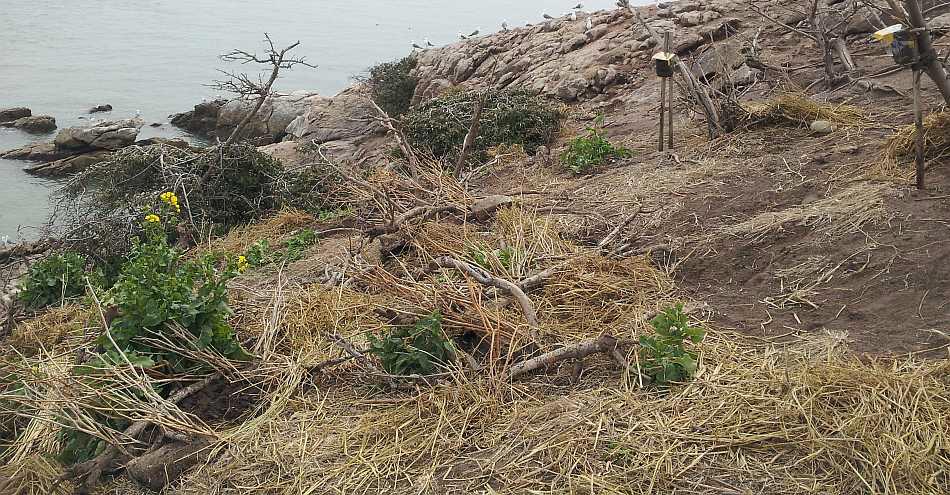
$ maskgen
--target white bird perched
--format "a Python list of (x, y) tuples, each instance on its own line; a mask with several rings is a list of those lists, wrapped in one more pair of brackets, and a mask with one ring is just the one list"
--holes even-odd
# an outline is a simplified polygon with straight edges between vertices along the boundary
[(414, 49), (423, 50), (425, 49), (414, 41), (413, 42), (412, 40), (411, 45)]
[(570, 14), (570, 17), (571, 21), (577, 21), (577, 15), (576, 11), (572, 11)]
[(460, 32), (458, 32), (458, 37), (463, 40), (465, 40), (469, 38)]
[(588, 16), (586, 20), (586, 30), (591, 30), (593, 26), (592, 17), (593, 16)]
[(435, 45), (427, 38), (426, 37), (424, 41), (427, 47), (434, 47)]
[(529, 21), (525, 20), (527, 21), (524, 22), (525, 26), (533, 26), (533, 24)]
[(553, 20), (555, 18), (546, 13), (543, 13), (542, 16), (545, 19), (549, 20)]
[(473, 37), (477, 36), (480, 32), (480, 28), (475, 28), (477, 29), (470, 34), (469, 33), (469, 37)]
[(574, 10), (579, 10), (583, 9), (584, 6), (583, 3), (578, 3), (574, 8)]
[(507, 20), (503, 20), (502, 24), (501, 25), (503, 31), (505, 32), (509, 31), (509, 26), (507, 22)]

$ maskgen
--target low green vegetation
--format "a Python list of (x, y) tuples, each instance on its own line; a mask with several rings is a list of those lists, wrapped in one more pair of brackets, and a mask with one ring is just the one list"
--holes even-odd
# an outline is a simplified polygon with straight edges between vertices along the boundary
[(496, 259), (500, 265), (506, 269), (510, 269), (515, 252), (513, 248), (509, 246), (499, 249), (491, 249), (483, 246), (473, 245), (468, 248), (468, 255), (477, 265), (486, 270), (492, 270), (493, 259)]
[(33, 264), (30, 268), (20, 288), (19, 299), (28, 309), (36, 310), (61, 303), (65, 300), (79, 296), (85, 292), (86, 280), (86, 258), (76, 252), (68, 251), (61, 253), (55, 253)]
[(392, 375), (406, 375), (415, 374), (426, 375), (434, 373), (455, 360), (456, 352), (452, 341), (448, 339), (442, 329), (442, 314), (435, 312), (420, 320), (414, 325), (397, 327), (381, 338), (369, 334), (370, 347), (367, 352), (379, 358), (385, 370)]
[(265, 239), (259, 240), (249, 246), (242, 258), (249, 266), (256, 267), (264, 266), (275, 262), (290, 263), (302, 259), (303, 253), (317, 242), (317, 233), (311, 229), (302, 229), (287, 240), (283, 250), (272, 249), (269, 241)]
[(478, 101), (484, 94), (485, 102), (479, 121), (479, 134), (468, 154), (474, 162), (485, 162), (488, 158), (488, 149), (501, 145), (521, 145), (527, 154), (534, 154), (538, 147), (549, 144), (558, 132), (561, 115), (559, 109), (543, 98), (524, 91), (490, 90), (486, 93), (475, 91), (454, 92), (440, 96), (414, 108), (403, 116), (402, 121), (406, 136), (412, 147), (429, 151), (436, 158), (456, 158), (472, 123)]
[(399, 117), (408, 111), (419, 80), (410, 74), (417, 64), (416, 57), (408, 56), (400, 60), (378, 64), (370, 69), (365, 81), (369, 86), (374, 102), (391, 117)]
[(660, 385), (683, 381), (694, 376), (696, 369), (696, 354), (686, 349), (684, 344), (688, 340), (698, 344), (706, 334), (701, 328), (691, 326), (681, 303), (673, 307), (665, 310), (651, 321), (655, 335), (641, 336), (639, 340), (641, 348), (639, 358), (642, 372), (652, 378), (655, 384)]
[(587, 134), (575, 138), (569, 142), (567, 148), (560, 157), (563, 164), (576, 174), (584, 173), (597, 166), (603, 165), (609, 161), (631, 156), (631, 151), (624, 147), (612, 144), (606, 137), (602, 129), (603, 121), (603, 116), (599, 116), (593, 125), (587, 128)]

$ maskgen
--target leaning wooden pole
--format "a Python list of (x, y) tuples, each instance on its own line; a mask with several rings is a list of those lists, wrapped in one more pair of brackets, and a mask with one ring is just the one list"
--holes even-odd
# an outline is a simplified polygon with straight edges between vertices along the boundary
[(950, 82), (941, 62), (937, 59), (929, 29), (922, 13), (918, 0), (903, 0), (909, 22), (914, 29), (921, 59), (920, 63), (929, 76), (935, 83), (944, 99), (946, 104), (950, 105)]
[(660, 77), (660, 95), (659, 118), (659, 127), (658, 150), (662, 152), (664, 150), (665, 134), (664, 136), (665, 114), (666, 95), (667, 85), (667, 78)]

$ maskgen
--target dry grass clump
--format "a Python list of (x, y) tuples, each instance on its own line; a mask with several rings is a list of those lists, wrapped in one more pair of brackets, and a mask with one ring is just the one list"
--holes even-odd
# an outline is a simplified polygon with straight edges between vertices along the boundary
[[(31, 356), (43, 350), (51, 350), (64, 343), (64, 340), (86, 340), (88, 336), (84, 336), (84, 330), (93, 316), (92, 311), (77, 304), (67, 304), (49, 310), (34, 318), (20, 322), (15, 325), (5, 343), (21, 354)], [(65, 347), (73, 347), (67, 342)]]
[(859, 231), (866, 223), (881, 218), (884, 212), (884, 200), (892, 190), (891, 185), (868, 182), (861, 182), (852, 185), (825, 198), (814, 202), (788, 208), (780, 211), (764, 212), (745, 221), (722, 228), (720, 234), (735, 236), (754, 240), (761, 240), (770, 234), (781, 230), (787, 225), (791, 224), (811, 227), (831, 238)]
[(272, 245), (277, 245), (293, 232), (302, 228), (313, 224), (317, 220), (310, 214), (296, 209), (286, 209), (261, 222), (233, 229), (225, 236), (214, 240), (207, 246), (208, 250), (232, 253), (243, 253), (252, 244), (260, 240), (266, 240)]
[(551, 330), (565, 340), (585, 340), (604, 332), (610, 332), (618, 336), (633, 336), (645, 327), (644, 315), (654, 312), (672, 300), (674, 286), (669, 277), (654, 266), (648, 257), (643, 256), (614, 260), (595, 254), (588, 254), (572, 260), (561, 268), (546, 285), (537, 309), (544, 323), (553, 326)]
[(72, 493), (72, 487), (70, 483), (60, 483), (54, 488), (58, 478), (62, 471), (62, 467), (57, 461), (53, 460), (42, 454), (34, 454), (25, 458), (8, 462), (0, 466), (0, 493), (8, 495), (64, 495)]
[[(950, 111), (930, 113), (924, 120), (923, 124), (924, 134), (924, 144), (925, 156), (930, 159), (935, 159), (945, 156), (950, 150)], [(911, 124), (902, 127), (887, 139), (884, 146), (884, 154), (886, 158), (895, 159), (903, 157), (912, 157), (915, 152), (917, 133), (915, 125)]]
[(245, 441), (233, 444), (219, 459), (189, 475), (173, 493), (190, 494), (347, 492), (351, 493), (679, 493), (939, 493), (950, 481), (947, 468), (950, 457), (950, 390), (948, 362), (888, 361), (864, 363), (829, 342), (803, 341), (783, 349), (752, 344), (735, 335), (712, 333), (702, 347), (701, 371), (694, 382), (665, 392), (631, 389), (605, 361), (597, 361), (577, 386), (561, 386), (544, 379), (512, 384), (476, 379), (458, 381), (408, 394), (373, 393), (361, 388), (333, 387), (293, 400), (281, 416), (248, 432)]
[(836, 105), (817, 101), (802, 93), (788, 93), (764, 102), (742, 103), (753, 123), (766, 123), (787, 122), (799, 125), (806, 125), (815, 120), (825, 120), (844, 125), (855, 126), (867, 123), (868, 119), (864, 111), (858, 107), (844, 104)]

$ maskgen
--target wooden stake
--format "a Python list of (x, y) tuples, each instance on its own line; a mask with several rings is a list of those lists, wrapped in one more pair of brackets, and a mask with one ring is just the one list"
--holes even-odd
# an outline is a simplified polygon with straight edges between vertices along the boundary
[(666, 94), (667, 78), (660, 78), (660, 85), (661, 94), (660, 98), (659, 119), (659, 151), (664, 151), (664, 143), (665, 139), (664, 135), (665, 115)]
[(671, 78), (667, 78), (669, 89), (668, 87), (669, 98), (668, 121), (668, 147), (670, 151), (672, 151), (674, 138), (673, 137), (673, 120), (674, 90), (675, 86)]
[[(672, 152), (673, 146), (673, 105), (674, 87), (671, 78), (664, 78), (664, 82), (668, 85), (669, 99), (669, 117), (668, 130), (669, 138), (668, 147)], [(670, 31), (666, 31), (664, 34), (664, 52), (669, 54), (672, 49), (672, 35)]]
[(913, 73), (914, 93), (914, 105), (916, 136), (916, 184), (918, 189), (925, 190), (925, 165), (923, 120), (921, 100), (921, 83), (922, 71), (916, 68)]

